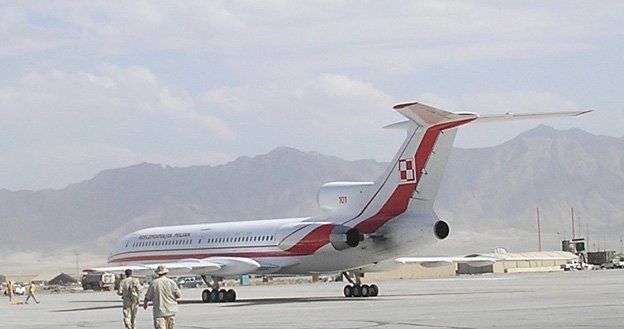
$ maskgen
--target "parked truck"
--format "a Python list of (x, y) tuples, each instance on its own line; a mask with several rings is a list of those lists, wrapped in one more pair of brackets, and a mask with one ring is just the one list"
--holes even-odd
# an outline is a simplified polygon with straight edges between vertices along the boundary
[(566, 263), (561, 265), (561, 269), (565, 270), (563, 271), (577, 270), (581, 270), (583, 269), (583, 265), (579, 260), (575, 259), (571, 259), (571, 260), (566, 261)]
[(84, 290), (103, 290), (108, 291), (115, 290), (117, 280), (115, 274), (107, 272), (94, 272), (83, 275), (82, 280), (82, 286)]
[(586, 263), (580, 260), (574, 259), (570, 260), (569, 259), (566, 263), (561, 265), (561, 269), (565, 271), (576, 270), (595, 270), (600, 268), (599, 266), (588, 263)]
[(614, 268), (620, 268), (618, 269), (624, 268), (624, 257), (613, 258), (612, 263)]

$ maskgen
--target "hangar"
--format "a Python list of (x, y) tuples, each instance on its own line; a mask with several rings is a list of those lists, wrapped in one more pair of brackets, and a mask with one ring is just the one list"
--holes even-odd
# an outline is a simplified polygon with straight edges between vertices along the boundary
[(561, 271), (561, 264), (565, 264), (567, 260), (578, 259), (578, 256), (570, 252), (558, 251), (543, 251), (541, 252), (529, 252), (515, 253), (501, 252), (481, 254), (475, 254), (469, 256), (481, 256), (501, 259), (494, 264), (481, 267), (472, 267), (465, 264), (458, 264), (457, 269), (457, 274), (503, 273), (538, 272)]
[(471, 254), (465, 257), (478, 256), (489, 257), (499, 259), (495, 264), (478, 267), (474, 267), (463, 264), (450, 264), (432, 268), (424, 267), (418, 264), (409, 264), (401, 265), (395, 269), (390, 271), (377, 273), (366, 273), (367, 280), (382, 280), (403, 279), (424, 278), (447, 277), (466, 274), (505, 273), (538, 272), (561, 271), (560, 265), (571, 259), (579, 259), (574, 253), (559, 251), (526, 252), (516, 253), (510, 253), (501, 249), (494, 253)]

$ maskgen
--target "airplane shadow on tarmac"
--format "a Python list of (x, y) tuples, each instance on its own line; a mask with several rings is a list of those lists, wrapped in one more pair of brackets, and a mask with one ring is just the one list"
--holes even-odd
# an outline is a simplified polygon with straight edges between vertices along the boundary
[(59, 313), (70, 312), (86, 311), (110, 309), (121, 308), (122, 306), (120, 301), (112, 300), (83, 300), (79, 301), (73, 301), (69, 303), (86, 304), (105, 304), (103, 303), (111, 304), (115, 305), (111, 305), (101, 306), (103, 305), (88, 307), (74, 308), (66, 309), (54, 310), (50, 311)]
[(383, 295), (377, 297), (355, 298), (347, 298), (342, 296), (320, 297), (268, 297), (248, 299), (239, 299), (233, 303), (205, 303), (200, 300), (184, 300), (179, 302), (179, 304), (204, 304), (209, 305), (214, 304), (226, 307), (242, 307), (260, 305), (274, 305), (296, 303), (340, 302), (358, 302), (377, 301), (392, 300), (402, 298), (416, 298), (428, 296), (449, 296), (460, 295), (479, 294), (483, 295), (502, 294), (507, 294), (511, 292), (526, 292), (522, 290), (513, 291), (508, 290), (504, 291), (482, 291), (460, 292), (421, 293), (405, 294)]
[[(190, 304), (202, 304), (229, 307), (247, 307), (259, 305), (273, 305), (299, 303), (339, 302), (365, 302), (369, 301), (382, 302), (385, 300), (391, 300), (399, 298), (416, 298), (430, 296), (447, 296), (477, 294), (485, 295), (502, 294), (500, 293), (508, 294), (512, 292), (526, 292), (526, 290), (517, 290), (511, 291), (507, 290), (505, 291), (482, 291), (460, 292), (421, 293), (405, 294), (383, 295), (377, 297), (357, 298), (348, 298), (341, 296), (319, 297), (271, 297), (247, 299), (240, 299), (233, 303), (205, 303), (200, 300), (181, 300), (177, 303), (181, 305)], [(100, 304), (107, 303), (114, 303), (114, 305), (104, 305), (56, 310), (52, 311), (61, 313), (68, 312), (74, 312), (113, 309), (123, 307), (119, 301), (111, 300), (86, 300), (82, 301), (74, 301), (73, 303), (87, 304), (88, 303), (96, 303)]]
[[(274, 297), (247, 299), (240, 299), (233, 303), (205, 303), (200, 300), (182, 300), (178, 302), (180, 305), (193, 304), (206, 304), (207, 308), (209, 305), (228, 307), (244, 307), (260, 305), (273, 305), (299, 303), (337, 302), (363, 302), (373, 300), (380, 300), (380, 297), (362, 298), (347, 298), (340, 296), (334, 296), (332, 297)], [(113, 309), (122, 307), (121, 303), (117, 301), (89, 300), (83, 301), (74, 301), (73, 303), (87, 304), (88, 303), (96, 303), (100, 304), (107, 303), (115, 303), (115, 305), (103, 305), (55, 310), (51, 312), (61, 313), (100, 310)], [(392, 296), (384, 296), (384, 298), (390, 297)]]

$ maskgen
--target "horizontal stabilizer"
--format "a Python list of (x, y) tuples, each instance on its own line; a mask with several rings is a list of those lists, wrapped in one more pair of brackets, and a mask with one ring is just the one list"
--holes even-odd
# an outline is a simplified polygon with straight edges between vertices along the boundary
[[(479, 116), (474, 113), (468, 113), (464, 112), (460, 113), (455, 113), (435, 108), (430, 106), (415, 102), (410, 103), (403, 103), (395, 105), (393, 108), (406, 117), (420, 126), (425, 127), (447, 122), (459, 121), (468, 119), (473, 120)], [(391, 125), (386, 127), (392, 127)]]
[(480, 115), (475, 122), (476, 123), (494, 122), (505, 121), (521, 120), (536, 119), (542, 119), (562, 117), (572, 117), (582, 115), (593, 111), (591, 110), (587, 110), (585, 111), (556, 112), (532, 113), (523, 113), (519, 114), (509, 113), (493, 115)]

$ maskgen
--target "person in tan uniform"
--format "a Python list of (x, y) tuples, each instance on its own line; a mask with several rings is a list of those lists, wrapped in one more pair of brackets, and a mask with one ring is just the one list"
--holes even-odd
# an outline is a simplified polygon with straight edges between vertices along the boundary
[(152, 281), (146, 293), (143, 304), (144, 309), (147, 309), (149, 301), (152, 301), (153, 307), (153, 311), (154, 329), (173, 329), (175, 324), (175, 316), (178, 310), (177, 299), (181, 298), (179, 289), (176, 282), (166, 277), (168, 270), (164, 265), (159, 265), (155, 271), (158, 277)]
[(9, 302), (13, 301), (12, 300), (12, 298), (14, 291), (14, 286), (12, 282), (13, 281), (8, 281), (6, 291), (9, 298)]
[(141, 285), (140, 281), (136, 278), (132, 276), (132, 269), (125, 269), (125, 278), (120, 282), (117, 294), (122, 297), (123, 306), (122, 311), (124, 325), (126, 329), (136, 329), (136, 316), (138, 308)]
[(28, 305), (28, 301), (31, 297), (37, 304), (39, 304), (39, 300), (36, 298), (35, 293), (36, 287), (34, 281), (32, 281), (27, 290), (27, 293), (28, 295), (24, 303)]

